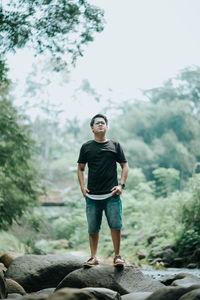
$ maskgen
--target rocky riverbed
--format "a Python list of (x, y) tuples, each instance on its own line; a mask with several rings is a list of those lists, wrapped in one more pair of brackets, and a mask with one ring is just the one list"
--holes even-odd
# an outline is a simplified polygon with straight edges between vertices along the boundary
[(200, 299), (200, 269), (176, 269), (172, 268), (155, 270), (155, 269), (146, 267), (142, 269), (127, 265), (122, 268), (117, 268), (110, 264), (102, 262), (99, 266), (86, 269), (81, 266), (87, 257), (69, 254), (33, 255), (18, 256), (7, 253), (0, 257), (0, 258), (2, 269), (0, 267), (0, 299), (34, 300), (138, 300), (191, 300)]

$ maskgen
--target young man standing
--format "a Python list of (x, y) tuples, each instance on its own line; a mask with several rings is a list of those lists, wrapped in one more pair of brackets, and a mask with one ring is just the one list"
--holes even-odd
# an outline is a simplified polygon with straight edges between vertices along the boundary
[[(111, 232), (115, 255), (114, 260), (114, 265), (119, 266), (124, 266), (124, 261), (119, 254), (120, 246), (122, 222), (122, 208), (120, 196), (125, 185), (128, 174), (128, 164), (123, 151), (119, 143), (106, 139), (106, 134), (108, 122), (107, 117), (101, 114), (96, 114), (91, 120), (90, 125), (94, 135), (94, 140), (91, 140), (83, 144), (80, 151), (78, 162), (78, 177), (82, 193), (86, 200), (86, 212), (88, 224), (89, 241), (90, 243), (91, 257), (88, 261), (84, 263), (85, 267), (92, 267), (99, 264), (96, 255), (103, 212), (104, 210)], [(122, 169), (120, 182), (118, 185), (117, 174), (117, 162), (119, 163)], [(87, 188), (85, 187), (84, 174), (86, 164), (88, 164), (88, 181)]]

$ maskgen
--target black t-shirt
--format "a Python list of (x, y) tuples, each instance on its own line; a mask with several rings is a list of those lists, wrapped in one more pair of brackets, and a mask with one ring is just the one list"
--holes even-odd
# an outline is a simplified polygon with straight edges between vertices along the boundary
[(123, 151), (119, 143), (111, 140), (107, 140), (106, 142), (100, 143), (96, 142), (94, 139), (83, 144), (81, 148), (78, 160), (78, 163), (84, 163), (84, 164), (88, 163), (88, 189), (90, 190), (90, 194), (95, 194), (97, 195), (109, 193), (114, 186), (118, 185), (117, 174), (117, 166), (116, 162), (120, 163), (127, 162)]

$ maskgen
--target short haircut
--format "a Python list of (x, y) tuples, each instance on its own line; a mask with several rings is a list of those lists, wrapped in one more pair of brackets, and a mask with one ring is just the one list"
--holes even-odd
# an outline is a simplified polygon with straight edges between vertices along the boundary
[(91, 120), (90, 124), (91, 128), (94, 124), (95, 119), (98, 118), (103, 118), (105, 121), (107, 126), (108, 122), (108, 120), (106, 116), (102, 114), (96, 114)]

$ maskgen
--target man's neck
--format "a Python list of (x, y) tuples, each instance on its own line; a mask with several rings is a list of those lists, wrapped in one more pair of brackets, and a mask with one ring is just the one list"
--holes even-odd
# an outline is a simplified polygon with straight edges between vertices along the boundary
[(101, 143), (108, 141), (107, 140), (105, 136), (106, 135), (100, 136), (95, 135), (94, 138), (95, 141)]

